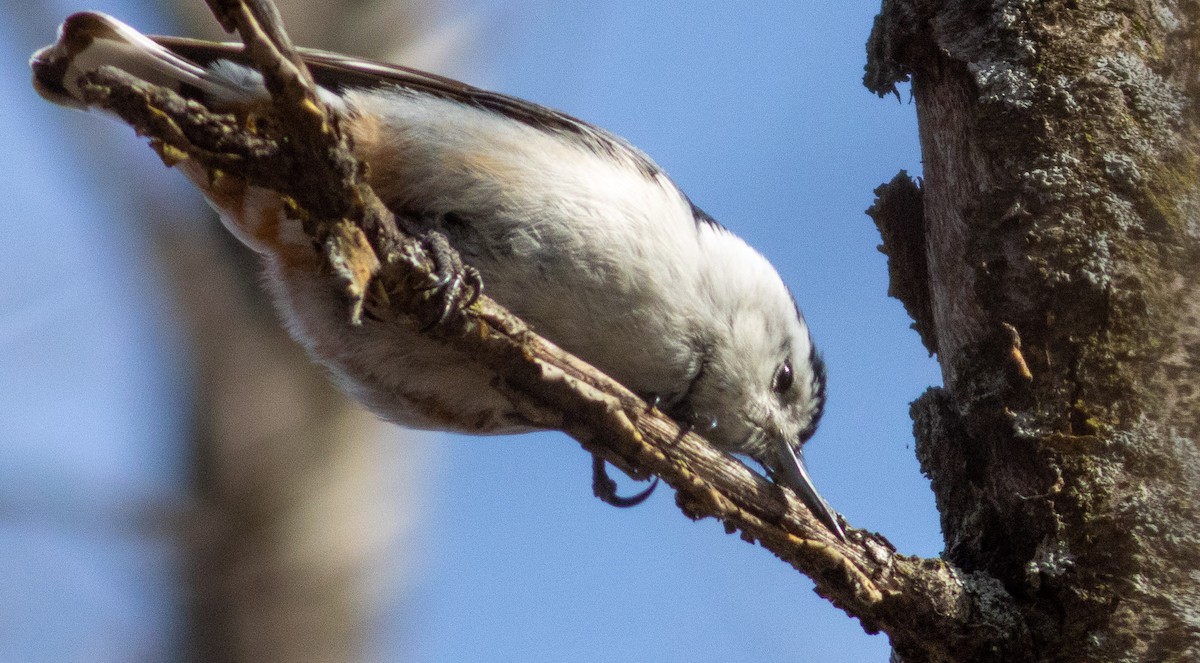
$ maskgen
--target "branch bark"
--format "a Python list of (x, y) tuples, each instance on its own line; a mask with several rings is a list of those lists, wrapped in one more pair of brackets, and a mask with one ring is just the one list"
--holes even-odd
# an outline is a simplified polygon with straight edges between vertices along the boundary
[[(996, 642), (1011, 641), (1018, 622), (1013, 600), (988, 576), (965, 573), (942, 561), (900, 556), (881, 535), (851, 529), (846, 543), (836, 540), (793, 496), (692, 434), (603, 374), (540, 337), (486, 296), (468, 307), (458, 306), (449, 320), (428, 333), (505, 377), (502, 387), (530, 422), (569, 433), (587, 449), (640, 478), (654, 473), (676, 489), (679, 508), (691, 518), (716, 517), (748, 541), (758, 543), (815, 580), (818, 592), (860, 619), (868, 632), (887, 631), (895, 639), (923, 644), (940, 659), (954, 653), (1001, 648)], [(356, 321), (366, 307), (375, 315), (415, 316), (419, 320), (436, 319), (440, 303), (421, 287), (433, 281), (431, 262), (419, 243), (406, 236), (366, 183), (336, 117), (325, 108), (273, 16), (259, 5), (211, 0), (222, 24), (240, 30), (274, 97), (273, 107), (250, 123), (211, 110), (109, 67), (91, 73), (83, 83), (87, 102), (116, 114), (145, 136), (167, 164), (198, 166), (211, 176), (272, 189), (286, 198), (331, 272), (342, 279), (347, 304), (345, 314)]]

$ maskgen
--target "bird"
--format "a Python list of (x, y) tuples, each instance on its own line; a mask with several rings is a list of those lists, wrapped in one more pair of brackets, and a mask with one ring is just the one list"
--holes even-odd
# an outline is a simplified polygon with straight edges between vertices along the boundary
[[(490, 296), (552, 342), (598, 368), (722, 450), (756, 460), (777, 483), (792, 489), (820, 522), (841, 539), (846, 537), (837, 514), (818, 492), (804, 464), (803, 445), (813, 436), (825, 408), (827, 372), (804, 317), (785, 282), (764, 256), (696, 206), (652, 159), (620, 137), (559, 111), (426, 72), (319, 50), (297, 49), (319, 86), (319, 97), (340, 120), (375, 192), (404, 225), (448, 242)], [(410, 319), (347, 321), (342, 296), (294, 217), (275, 191), (218, 178), (190, 159), (175, 165), (204, 193), (230, 232), (262, 257), (266, 284), (291, 334), (347, 393), (387, 420), (409, 427), (480, 434), (518, 433), (537, 428), (497, 388), (497, 375), (429, 336)], [(238, 44), (146, 35), (108, 15), (83, 11), (64, 19), (57, 41), (32, 55), (33, 85), (42, 97), (61, 106), (86, 109), (80, 78), (107, 64), (223, 112), (243, 112), (270, 99), (262, 79)]]

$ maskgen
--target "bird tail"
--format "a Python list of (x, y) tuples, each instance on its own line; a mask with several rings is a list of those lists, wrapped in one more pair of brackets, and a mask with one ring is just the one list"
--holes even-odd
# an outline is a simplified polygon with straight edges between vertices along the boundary
[(30, 61), (35, 89), (43, 98), (60, 105), (84, 109), (88, 107), (81, 85), (81, 77), (104, 66), (113, 66), (147, 82), (219, 105), (233, 105), (265, 98), (267, 93), (257, 72), (230, 62), (218, 62), (206, 68), (180, 56), (111, 16), (95, 12), (81, 12), (69, 16), (60, 27), (57, 42), (34, 53)]

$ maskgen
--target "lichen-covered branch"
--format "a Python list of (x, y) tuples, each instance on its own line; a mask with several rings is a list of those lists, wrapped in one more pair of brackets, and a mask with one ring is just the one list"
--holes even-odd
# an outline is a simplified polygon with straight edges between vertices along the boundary
[[(460, 300), (448, 320), (427, 332), (502, 376), (501, 388), (528, 421), (569, 433), (587, 449), (636, 476), (657, 475), (676, 489), (679, 507), (691, 518), (717, 517), (748, 541), (756, 541), (816, 581), (817, 591), (862, 621), (866, 629), (888, 631), (894, 642), (922, 643), (933, 659), (945, 659), (949, 652), (1002, 649), (1022, 636), (1010, 596), (986, 577), (967, 575), (944, 562), (900, 556), (880, 535), (851, 529), (847, 541), (839, 541), (791, 495), (692, 434), (606, 376), (541, 338), (492, 300), (483, 297), (469, 307)], [(327, 111), (271, 13), (238, 2), (212, 2), (223, 24), (240, 32), (274, 96), (272, 107), (257, 113), (252, 121), (220, 113), (107, 67), (89, 75), (83, 85), (87, 102), (118, 115), (150, 140), (168, 166), (192, 160), (214, 176), (233, 178), (278, 192), (289, 202), (289, 213), (301, 218), (317, 252), (344, 284), (347, 317), (355, 321), (366, 309), (373, 314), (435, 319), (441, 303), (427, 289), (434, 268), (420, 243), (406, 236), (366, 183), (335, 115)]]

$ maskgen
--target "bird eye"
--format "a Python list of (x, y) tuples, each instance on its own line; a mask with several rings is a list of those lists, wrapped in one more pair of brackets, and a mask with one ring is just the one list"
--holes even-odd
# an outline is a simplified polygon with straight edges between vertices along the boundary
[(793, 385), (794, 379), (794, 372), (790, 359), (785, 361), (779, 368), (774, 378), (772, 387), (775, 393), (780, 394), (785, 393)]

